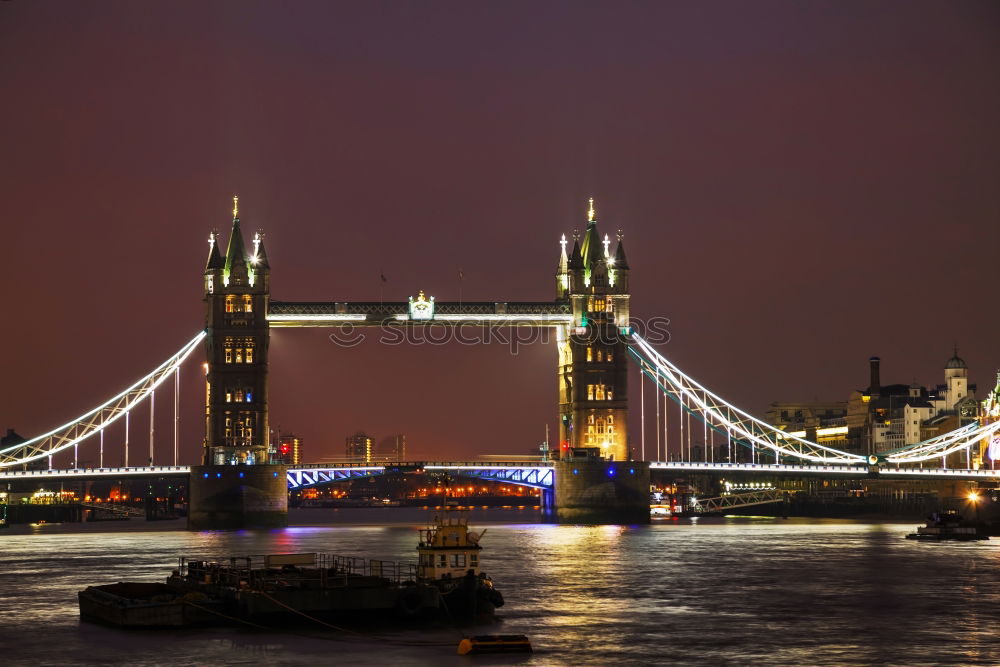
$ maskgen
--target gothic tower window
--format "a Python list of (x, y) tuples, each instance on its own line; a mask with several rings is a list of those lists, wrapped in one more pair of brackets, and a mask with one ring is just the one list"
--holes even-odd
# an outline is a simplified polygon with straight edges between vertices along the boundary
[(226, 348), (225, 351), (225, 363), (232, 363), (232, 349), (230, 348)]

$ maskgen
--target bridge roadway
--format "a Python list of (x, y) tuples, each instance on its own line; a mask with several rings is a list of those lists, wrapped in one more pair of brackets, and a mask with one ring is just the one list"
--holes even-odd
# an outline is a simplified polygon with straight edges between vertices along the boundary
[[(294, 489), (394, 472), (448, 472), (477, 478), (542, 489), (552, 489), (554, 485), (554, 471), (552, 462), (523, 462), (468, 461), (464, 462), (388, 462), (373, 464), (303, 464), (286, 466), (289, 489)], [(703, 473), (753, 473), (763, 476), (786, 475), (806, 475), (863, 478), (873, 473), (867, 466), (845, 465), (770, 464), (689, 462), (671, 462), (650, 462), (651, 471)], [(110, 478), (187, 478), (190, 474), (190, 466), (134, 466), (129, 467), (30, 470), (26, 471), (0, 470), (0, 482), (29, 481), (93, 481)], [(879, 479), (944, 479), (1000, 482), (1000, 470), (985, 470), (930, 468), (903, 468), (882, 466), (878, 471)], [(626, 462), (609, 462), (609, 466), (622, 465)]]

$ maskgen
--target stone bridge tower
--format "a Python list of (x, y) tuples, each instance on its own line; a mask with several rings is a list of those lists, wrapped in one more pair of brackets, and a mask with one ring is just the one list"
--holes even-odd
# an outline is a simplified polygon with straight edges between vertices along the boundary
[(253, 252), (247, 252), (242, 235), (238, 210), (238, 198), (234, 197), (233, 221), (225, 258), (220, 254), (216, 233), (211, 234), (209, 256), (204, 276), (204, 301), (206, 305), (206, 418), (204, 465), (261, 464), (268, 462), (268, 407), (267, 372), (269, 331), (266, 317), (269, 303), (269, 265), (260, 233), (255, 234)]
[(609, 237), (599, 235), (593, 202), (591, 198), (586, 229), (581, 242), (575, 235), (572, 252), (567, 256), (565, 235), (556, 276), (557, 300), (570, 303), (574, 320), (568, 327), (559, 329), (560, 455), (566, 455), (568, 448), (598, 448), (602, 457), (621, 461), (629, 458), (627, 423), (627, 366), (625, 336), (629, 326), (629, 269), (620, 233), (615, 252), (611, 254)]

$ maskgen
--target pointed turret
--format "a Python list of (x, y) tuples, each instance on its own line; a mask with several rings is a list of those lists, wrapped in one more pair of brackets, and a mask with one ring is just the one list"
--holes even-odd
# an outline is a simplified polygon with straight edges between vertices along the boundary
[(263, 241), (264, 236), (262, 232), (259, 231), (255, 234), (254, 241), (255, 250), (251, 260), (255, 270), (266, 270), (270, 268), (266, 252)]
[(569, 262), (566, 250), (567, 241), (564, 233), (560, 240), (561, 249), (557, 267), (556, 279), (557, 285), (557, 299), (562, 299), (566, 298), (569, 288), (568, 266)]
[(206, 272), (208, 272), (216, 269), (220, 269), (224, 267), (224, 262), (218, 247), (218, 233), (214, 229), (209, 238), (210, 250), (206, 266)]
[(590, 269), (595, 261), (603, 255), (600, 250), (601, 246), (601, 240), (597, 230), (594, 205), (594, 199), (590, 197), (589, 203), (587, 228), (584, 234), (581, 250), (583, 264), (585, 268)]
[(248, 275), (247, 258), (240, 226), (240, 219), (238, 213), (238, 197), (234, 196), (233, 222), (224, 265), (224, 279), (228, 283), (234, 276), (241, 281), (246, 280)]
[(617, 235), (618, 244), (614, 256), (611, 260), (613, 264), (613, 285), (617, 293), (625, 294), (629, 293), (629, 267), (624, 248), (622, 231), (620, 229)]
[(615, 254), (615, 260), (614, 262), (616, 269), (623, 270), (628, 270), (629, 268), (623, 244), (623, 236), (619, 231), (618, 238), (618, 243)]
[(569, 269), (584, 269), (584, 264), (579, 239), (575, 237), (573, 249), (570, 258), (568, 266)]

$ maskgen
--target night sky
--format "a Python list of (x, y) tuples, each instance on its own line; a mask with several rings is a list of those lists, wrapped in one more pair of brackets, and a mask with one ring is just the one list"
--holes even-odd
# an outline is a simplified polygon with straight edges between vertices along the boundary
[[(996, 291), (1000, 210), (1000, 7), (994, 2), (314, 2), (35, 2), (0, 2), (0, 284), (3, 320), (0, 354), (0, 425), (31, 436), (75, 418), (150, 370), (203, 328), (202, 275), (213, 227), (228, 235), (232, 194), (239, 194), (244, 231), (265, 230), (275, 300), (378, 300), (384, 271), (383, 299), (400, 301), (422, 289), (441, 300), (463, 299), (496, 301), (553, 299), (559, 234), (585, 227), (587, 197), (594, 196), (601, 233), (623, 229), (631, 272), (634, 317), (669, 316), (672, 340), (661, 348), (677, 364), (733, 402), (760, 414), (772, 400), (842, 399), (868, 382), (867, 357), (881, 355), (883, 381), (936, 384), (955, 341), (983, 395), (1000, 364)], [(557, 421), (554, 345), (527, 346), (514, 358), (505, 346), (335, 347), (322, 329), (272, 331), (271, 421), (304, 437), (307, 460), (342, 454), (344, 436), (362, 428), (376, 437), (405, 432), (412, 458), (463, 458), (488, 453), (527, 453)], [(184, 368), (182, 458), (192, 463), (201, 451), (201, 354)], [(170, 405), (157, 402), (163, 452), (170, 447)]]

